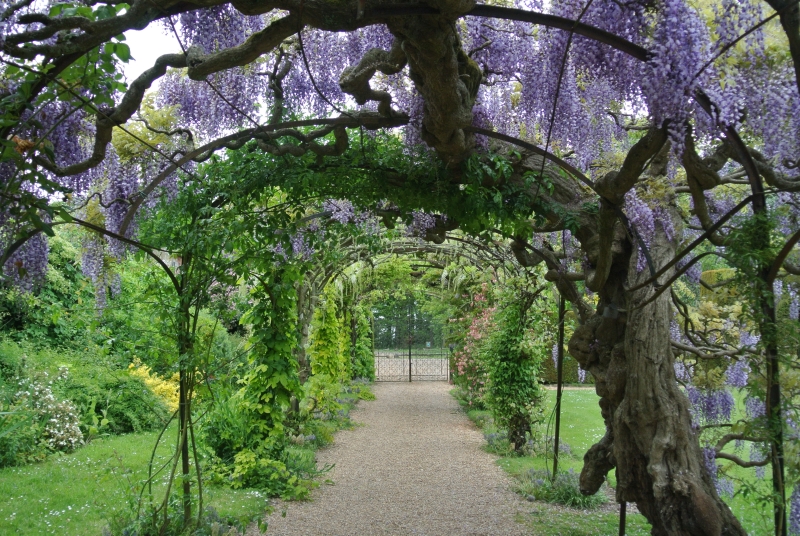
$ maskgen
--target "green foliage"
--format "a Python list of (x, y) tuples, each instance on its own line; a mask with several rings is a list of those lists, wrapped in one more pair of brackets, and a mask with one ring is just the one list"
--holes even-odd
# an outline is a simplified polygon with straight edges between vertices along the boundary
[(233, 393), (227, 390), (217, 390), (214, 400), (209, 402), (203, 417), (199, 423), (199, 434), (203, 444), (210, 451), (211, 455), (226, 463), (232, 462), (236, 453), (244, 448), (257, 448), (258, 436), (251, 435), (251, 431), (257, 424), (257, 418), (255, 414), (245, 411), (242, 406), (241, 392)]
[(298, 342), (297, 324), (296, 291), (293, 283), (297, 276), (296, 269), (288, 265), (271, 275), (267, 285), (256, 287), (253, 291), (254, 305), (243, 321), (253, 321), (253, 330), (248, 342), (248, 369), (242, 378), (243, 388), (243, 408), (258, 416), (250, 431), (272, 442), (279, 442), (284, 436), (283, 423), (293, 397), (299, 397), (301, 393), (293, 351)]
[(371, 401), (376, 399), (376, 397), (368, 387), (364, 386), (358, 391), (358, 399), (363, 400)]
[(29, 341), (41, 344), (80, 348), (92, 343), (93, 338), (89, 329), (95, 320), (91, 286), (81, 273), (79, 265), (80, 253), (73, 243), (77, 239), (75, 234), (61, 228), (48, 240), (49, 250), (48, 267), (44, 283), (32, 292), (26, 292), (7, 287), (0, 288), (0, 319), (3, 332), (9, 337), (18, 341)]
[(529, 497), (533, 500), (539, 500), (561, 504), (575, 508), (588, 509), (594, 509), (607, 502), (604, 492), (604, 488), (596, 494), (588, 496), (581, 495), (578, 474), (571, 470), (567, 472), (559, 472), (553, 479), (550, 472), (546, 470), (531, 469), (519, 476), (519, 480), (516, 486), (517, 492), (524, 496)]
[[(147, 153), (148, 147), (141, 140), (145, 141), (152, 146), (158, 146), (170, 151), (174, 150), (176, 145), (174, 138), (165, 133), (175, 128), (176, 120), (176, 106), (157, 107), (155, 103), (155, 93), (148, 93), (143, 99), (139, 112), (141, 117), (147, 121), (150, 129), (141, 121), (132, 121), (125, 125), (125, 130), (115, 129), (113, 133), (112, 142), (115, 150), (121, 161), (125, 162)], [(156, 132), (152, 129), (160, 130)]]
[(218, 391), (216, 402), (211, 403), (200, 424), (200, 438), (207, 460), (204, 474), (208, 482), (239, 488), (245, 487), (256, 488), (271, 496), (279, 496), (286, 499), (304, 499), (314, 484), (310, 479), (316, 474), (316, 466), (312, 451), (310, 462), (308, 451), (286, 446), (285, 438), (272, 437), (267, 442), (262, 435), (251, 432), (260, 428), (262, 424), (258, 415), (248, 410), (243, 403), (243, 390), (231, 395)]
[(352, 377), (374, 381), (375, 377), (375, 372), (374, 355), (372, 345), (372, 331), (367, 310), (363, 307), (359, 307), (355, 309), (356, 320), (355, 324), (356, 330), (356, 345), (351, 349), (352, 355)]
[[(306, 499), (314, 482), (302, 478), (288, 469), (284, 462), (266, 457), (248, 449), (240, 450), (235, 456), (233, 473), (231, 475), (232, 488), (246, 487), (257, 488), (262, 490), (270, 496), (276, 496), (286, 499)], [(298, 460), (296, 452), (288, 449), (286, 453), (302, 466), (302, 460)]]
[(35, 414), (30, 408), (17, 406), (9, 399), (0, 402), (0, 468), (7, 467), (19, 466), (42, 461), (51, 453), (42, 437), (42, 427), (35, 420)]
[(497, 325), (495, 330), (490, 334), (481, 352), (488, 371), (488, 380), (486, 398), (488, 406), (492, 409), (495, 420), (500, 427), (509, 430), (509, 439), (518, 451), (524, 446), (526, 434), (530, 433), (532, 424), (542, 419), (540, 407), (544, 395), (538, 383), (540, 367), (543, 357), (540, 347), (534, 347), (524, 344), (524, 337), (529, 320), (526, 315), (531, 304), (524, 296), (506, 296), (506, 303), (498, 309), (496, 316)]
[(321, 373), (312, 375), (309, 379), (303, 386), (304, 394), (302, 408), (307, 414), (315, 415), (321, 418), (331, 418), (341, 409), (341, 405), (338, 400), (342, 390), (342, 383), (325, 374)]
[(132, 507), (130, 511), (125, 511), (112, 518), (108, 531), (113, 536), (233, 536), (244, 532), (251, 522), (261, 523), (261, 515), (234, 517), (236, 516), (221, 517), (214, 507), (208, 505), (199, 520), (193, 518), (190, 524), (185, 523), (183, 515), (183, 503), (177, 493), (172, 493), (167, 502), (166, 523), (160, 505), (149, 505), (137, 515)]
[(312, 375), (325, 375), (333, 382), (343, 382), (349, 380), (351, 376), (351, 366), (349, 352), (349, 345), (343, 320), (339, 315), (338, 301), (339, 297), (334, 286), (330, 284), (326, 289), (320, 305), (315, 311), (311, 326), (311, 341), (308, 352), (310, 358)]
[[(158, 432), (101, 437), (73, 453), (50, 457), (42, 463), (19, 468), (0, 468), (0, 534), (103, 534), (105, 529), (118, 536), (135, 519), (138, 500), (138, 486), (147, 476), (147, 468)], [(203, 520), (236, 527), (240, 530), (250, 524), (254, 518), (261, 518), (267, 505), (264, 495), (255, 490), (234, 490), (229, 488), (205, 487), (203, 504), (214, 508), (218, 514), (214, 518), (204, 506)], [(172, 446), (162, 441), (155, 454), (155, 460), (160, 466), (174, 454)], [(206, 526), (202, 534), (211, 536), (210, 527)], [(153, 488), (162, 489), (164, 484), (156, 481)], [(167, 433), (171, 436), (175, 430), (173, 426)]]
[(0, 387), (4, 386), (5, 383), (15, 378), (23, 376), (27, 358), (18, 345), (12, 342), (4, 340), (0, 340)]
[(73, 401), (82, 412), (83, 429), (88, 431), (88, 427), (94, 425), (94, 417), (108, 422), (104, 425), (104, 432), (118, 434), (156, 430), (163, 426), (171, 414), (163, 401), (154, 395), (141, 379), (132, 377), (125, 370), (115, 371), (106, 371), (95, 369), (86, 371), (76, 371), (63, 383), (62, 392), (67, 398)]
[[(84, 440), (92, 440), (98, 433), (117, 434), (157, 429), (166, 421), (169, 413), (163, 402), (150, 391), (142, 381), (129, 375), (123, 364), (108, 358), (98, 347), (90, 346), (79, 354), (70, 350), (57, 351), (4, 340), (0, 344), (0, 369), (7, 372), (0, 375), (0, 403), (5, 414), (0, 417), (1, 466), (18, 465), (40, 461), (55, 450), (52, 437), (57, 429), (62, 439), (82, 432)], [(28, 397), (18, 397), (17, 392), (44, 392), (53, 394), (52, 403), (44, 404)], [(48, 419), (55, 419), (63, 425), (48, 431)], [(75, 414), (74, 421), (81, 431), (65, 426), (73, 421), (69, 414)]]
[[(577, 384), (581, 383), (578, 375), (579, 365), (575, 359), (569, 355), (565, 349), (562, 374), (563, 384)], [(546, 384), (557, 384), (557, 371), (552, 359), (544, 358), (541, 363), (540, 380)], [(591, 386), (594, 382), (592, 375), (587, 373), (583, 383)]]

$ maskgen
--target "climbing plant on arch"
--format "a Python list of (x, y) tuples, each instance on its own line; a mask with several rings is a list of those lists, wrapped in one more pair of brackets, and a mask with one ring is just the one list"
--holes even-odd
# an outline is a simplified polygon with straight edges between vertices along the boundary
[[(776, 534), (787, 533), (783, 442), (786, 401), (779, 374), (798, 365), (781, 351), (772, 283), (797, 273), (798, 148), (800, 144), (800, 20), (797, 1), (719, 1), (702, 10), (683, 0), (644, 1), (528, 2), (504, 5), (438, 0), (409, 4), (381, 0), (331, 4), (317, 1), (224, 2), (160, 1), (60, 3), (42, 1), (3, 2), (2, 21), (2, 195), (0, 199), (4, 273), (23, 286), (40, 277), (47, 245), (41, 236), (90, 195), (100, 198), (109, 232), (133, 238), (138, 217), (158, 198), (173, 197), (181, 181), (218, 150), (233, 149), (242, 174), (259, 172), (257, 154), (303, 159), (325, 173), (332, 184), (366, 177), (354, 199), (371, 200), (378, 214), (387, 213), (377, 202), (385, 198), (416, 218), (426, 238), (436, 241), (455, 226), (481, 236), (497, 230), (508, 238), (521, 264), (547, 263), (548, 276), (571, 303), (581, 322), (569, 345), (570, 352), (596, 379), (608, 433), (588, 454), (581, 480), (586, 493), (594, 492), (610, 469), (617, 471), (617, 500), (636, 502), (658, 534), (743, 534), (742, 528), (718, 496), (704, 463), (685, 396), (674, 380), (670, 285), (675, 268), (704, 246), (723, 256), (733, 243), (751, 245), (727, 260), (731, 266), (755, 279), (746, 305), (762, 338), (752, 362), (763, 372)], [(121, 35), (153, 24), (174, 35), (176, 48), (132, 82), (123, 81), (118, 67), (132, 56)], [(584, 261), (578, 272), (532, 234), (565, 229), (577, 240), (574, 255)], [(156, 128), (140, 108), (146, 93), (158, 81), (156, 105), (175, 108), (175, 125)], [(374, 130), (399, 127), (407, 151), (374, 151)], [(110, 144), (114, 131), (123, 130), (148, 149), (125, 160)], [(596, 309), (582, 298), (583, 285), (599, 296)], [(421, 144), (434, 152), (408, 159)], [(311, 171), (294, 176), (298, 191)], [(705, 355), (701, 342), (689, 340), (688, 347)], [(137, 123), (172, 141), (144, 134)], [(742, 352), (726, 350), (722, 355), (739, 360)], [(399, 145), (400, 135), (384, 138)]]

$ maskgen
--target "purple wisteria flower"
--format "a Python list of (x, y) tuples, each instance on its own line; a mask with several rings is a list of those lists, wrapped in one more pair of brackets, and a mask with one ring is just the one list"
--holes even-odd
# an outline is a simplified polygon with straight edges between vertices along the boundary
[(330, 218), (342, 224), (350, 223), (355, 218), (355, 210), (351, 202), (347, 200), (337, 199), (328, 199), (323, 202), (322, 209), (326, 212), (330, 212)]
[(773, 290), (775, 301), (776, 303), (780, 301), (783, 293), (783, 281), (776, 279), (773, 283)]
[(726, 383), (732, 387), (741, 388), (746, 387), (750, 370), (748, 363), (743, 359), (739, 359), (730, 365), (726, 372)]
[(788, 313), (790, 320), (798, 320), (800, 317), (800, 301), (798, 298), (798, 293), (794, 289), (790, 287), (788, 293), (790, 301), (789, 306)]
[(716, 453), (715, 448), (708, 446), (702, 448), (703, 454), (704, 464), (707, 471), (712, 480), (719, 495), (731, 498), (734, 494), (734, 485), (732, 481), (728, 479), (719, 477), (719, 469), (716, 463)]
[(747, 416), (751, 419), (756, 419), (762, 417), (766, 415), (766, 407), (765, 403), (761, 400), (757, 398), (753, 397), (747, 397), (745, 401), (745, 408)]
[(695, 423), (703, 422), (713, 424), (724, 422), (730, 420), (735, 401), (731, 393), (723, 389), (700, 389), (694, 386), (687, 386), (687, 395), (691, 404), (691, 412)]
[(16, 287), (26, 291), (30, 291), (43, 282), (47, 271), (49, 248), (47, 238), (41, 231), (29, 239), (8, 259), (3, 267), (3, 275), (11, 279)]
[(285, 261), (288, 257), (288, 256), (282, 244), (278, 243), (271, 248), (276, 257), (280, 260)]
[[(766, 457), (764, 444), (761, 444), (753, 442), (750, 446), (750, 461), (757, 462), (763, 461)], [(763, 479), (765, 475), (765, 466), (756, 466), (755, 469), (756, 477), (759, 479)]]
[(682, 0), (664, 0), (661, 5), (660, 14), (653, 36), (653, 43), (650, 48), (654, 55), (647, 63), (646, 72), (642, 81), (642, 92), (652, 116), (658, 125), (668, 122), (667, 128), (676, 154), (680, 155), (683, 151), (685, 127), (691, 108), (689, 100), (695, 88), (702, 80), (697, 78), (698, 68), (708, 59), (710, 50), (710, 38), (707, 25), (697, 11)]
[(432, 214), (431, 214), (416, 210), (412, 212), (412, 222), (406, 227), (406, 235), (411, 236), (424, 237), (428, 229), (430, 229), (436, 226), (436, 217)]
[(686, 383), (690, 383), (692, 376), (692, 370), (691, 366), (681, 361), (675, 361), (673, 366), (675, 374), (677, 380)]
[[(702, 269), (699, 263), (695, 263), (685, 271), (683, 275), (687, 280), (695, 284), (699, 284), (702, 273)], [(676, 269), (683, 269), (691, 259), (687, 256), (679, 260), (676, 265)]]
[(760, 340), (760, 334), (752, 334), (749, 332), (744, 330), (740, 330), (740, 344), (742, 348), (753, 348), (757, 345)]
[(680, 342), (684, 341), (683, 334), (679, 325), (676, 320), (672, 320), (670, 324), (670, 336), (673, 341)]
[(703, 455), (704, 465), (709, 475), (711, 476), (712, 480), (716, 480), (718, 468), (716, 462), (716, 452), (713, 447), (706, 446), (702, 448)]
[(795, 486), (789, 501), (790, 505), (789, 528), (789, 533), (795, 536), (800, 535), (800, 483), (795, 485)]
[[(645, 245), (649, 248), (655, 235), (655, 216), (653, 210), (643, 201), (638, 196), (635, 189), (631, 189), (625, 195), (625, 212), (631, 223), (635, 228)], [(636, 268), (640, 273), (646, 266), (646, 259), (639, 244)]]
[(718, 494), (729, 499), (733, 498), (735, 492), (734, 483), (732, 480), (725, 478), (718, 478), (716, 482), (716, 489)]
[(313, 247), (309, 244), (307, 239), (302, 231), (301, 231), (290, 238), (292, 249), (292, 255), (296, 258), (306, 261), (312, 257), (315, 251)]
[(786, 422), (785, 438), (792, 440), (800, 440), (800, 428), (794, 419), (790, 417), (786, 417), (785, 424)]

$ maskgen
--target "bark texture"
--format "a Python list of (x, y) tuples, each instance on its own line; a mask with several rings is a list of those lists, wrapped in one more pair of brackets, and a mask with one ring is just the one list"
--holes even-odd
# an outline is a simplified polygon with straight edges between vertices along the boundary
[[(688, 400), (678, 387), (674, 372), (669, 331), (671, 316), (669, 293), (664, 293), (651, 303), (643, 305), (655, 291), (652, 284), (634, 292), (624, 290), (650, 278), (649, 271), (636, 272), (636, 255), (617, 221), (615, 228), (614, 254), (607, 281), (601, 290), (597, 314), (576, 330), (569, 343), (569, 352), (594, 376), (606, 429), (606, 435), (586, 453), (581, 479), (581, 491), (586, 494), (596, 493), (610, 469), (616, 468), (618, 501), (634, 502), (653, 526), (652, 534), (660, 536), (675, 535), (709, 536), (714, 535), (745, 535), (745, 531), (718, 495), (704, 464), (696, 432), (692, 427)], [(659, 226), (650, 251), (656, 267), (662, 266), (674, 256), (675, 245)], [(589, 252), (590, 259), (596, 256), (595, 252)]]

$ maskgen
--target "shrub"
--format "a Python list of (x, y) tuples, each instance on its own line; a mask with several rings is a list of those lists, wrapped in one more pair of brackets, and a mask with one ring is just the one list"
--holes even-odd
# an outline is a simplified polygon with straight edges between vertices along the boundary
[(332, 418), (342, 408), (339, 398), (342, 388), (341, 384), (331, 378), (329, 375), (320, 373), (312, 376), (303, 386), (304, 395), (301, 407), (306, 412), (324, 418)]
[(304, 444), (312, 443), (317, 446), (322, 447), (333, 443), (335, 433), (338, 429), (335, 422), (311, 419), (300, 425), (299, 430), (304, 438)]
[(117, 434), (154, 430), (162, 426), (171, 414), (164, 402), (154, 394), (140, 378), (133, 377), (125, 371), (114, 372), (93, 370), (71, 376), (61, 389), (66, 398), (71, 399), (83, 412), (84, 428), (93, 422), (95, 417), (108, 419), (108, 433)]
[(364, 386), (358, 390), (358, 398), (361, 400), (371, 401), (376, 399), (375, 395), (368, 387)]
[(45, 443), (41, 439), (41, 427), (34, 419), (33, 413), (23, 408), (16, 407), (8, 403), (2, 403), (0, 407), (3, 413), (0, 417), (0, 468), (5, 467), (23, 465), (44, 460), (49, 453)]
[(129, 500), (130, 507), (110, 516), (109, 525), (103, 532), (103, 536), (236, 536), (245, 532), (247, 526), (254, 522), (261, 524), (260, 515), (253, 518), (244, 517), (240, 519), (228, 518), (222, 518), (213, 507), (209, 506), (205, 508), (198, 525), (197, 516), (193, 517), (191, 526), (186, 526), (184, 522), (182, 498), (177, 493), (173, 492), (168, 499), (166, 522), (162, 512), (158, 511), (160, 504), (151, 504), (141, 509), (137, 507), (139, 500), (138, 496)]
[[(32, 379), (18, 379), (16, 391), (7, 403), (3, 403), (4, 414), (0, 428), (0, 467), (26, 464), (44, 459), (49, 452), (70, 452), (83, 443), (83, 435), (79, 425), (79, 415), (72, 401), (56, 398), (52, 390), (53, 382), (45, 371), (39, 377)], [(65, 380), (67, 373), (65, 368), (56, 379), (56, 383)]]
[(132, 377), (140, 379), (166, 406), (169, 411), (173, 412), (178, 409), (179, 401), (179, 374), (175, 373), (167, 379), (162, 378), (154, 373), (147, 365), (142, 364), (138, 358), (134, 358), (134, 362), (129, 365), (128, 372)]
[(235, 455), (233, 471), (231, 475), (232, 487), (236, 488), (247, 487), (260, 489), (270, 496), (276, 496), (285, 499), (303, 499), (307, 498), (314, 483), (292, 472), (283, 461), (272, 459), (259, 452), (248, 449), (244, 449)]
[(17, 345), (3, 340), (0, 344), (0, 385), (9, 380), (22, 376), (26, 359), (25, 355)]
[[(562, 380), (564, 384), (578, 384), (582, 383), (588, 385), (593, 385), (594, 380), (591, 374), (585, 373), (583, 382), (580, 381), (579, 366), (576, 360), (565, 351), (564, 358), (562, 376)], [(546, 384), (557, 384), (557, 369), (553, 359), (544, 359), (542, 362), (542, 368), (540, 374), (542, 382)]]
[(352, 377), (374, 381), (375, 377), (375, 370), (374, 355), (372, 347), (372, 332), (369, 319), (365, 308), (359, 307), (352, 313), (356, 315), (356, 344), (351, 348), (352, 356)]
[(540, 500), (548, 502), (563, 504), (571, 507), (588, 509), (595, 508), (607, 501), (604, 491), (604, 487), (595, 495), (585, 496), (580, 492), (579, 477), (573, 470), (558, 473), (555, 479), (551, 479), (551, 473), (547, 470), (531, 469), (518, 477), (517, 492), (531, 500)]
[(531, 301), (519, 300), (515, 295), (508, 295), (504, 307), (495, 313), (496, 329), (490, 333), (480, 351), (481, 357), (488, 371), (488, 380), (485, 399), (492, 412), (498, 427), (507, 430), (509, 441), (513, 444), (516, 451), (521, 452), (526, 441), (526, 434), (530, 434), (532, 425), (543, 420), (541, 407), (544, 397), (544, 393), (538, 383), (538, 374), (542, 359), (540, 346), (526, 344), (525, 331), (531, 324), (531, 317), (528, 313), (531, 307)]
[(330, 285), (326, 288), (322, 302), (315, 310), (312, 320), (308, 354), (313, 375), (324, 375), (330, 378), (330, 381), (348, 381), (351, 377), (351, 357), (349, 353), (349, 338), (341, 320), (339, 316), (338, 297), (334, 286)]
[(204, 416), (199, 423), (199, 436), (203, 445), (210, 450), (214, 457), (227, 464), (232, 462), (236, 453), (245, 448), (255, 447), (254, 439), (258, 439), (250, 433), (256, 423), (254, 413), (242, 409), (242, 400), (239, 395), (222, 391), (217, 393), (216, 399), (208, 406)]
[[(534, 457), (539, 456), (552, 456), (554, 449), (555, 442), (553, 434), (545, 436), (544, 430), (536, 429), (528, 438), (523, 450), (526, 455)], [(559, 452), (560, 456), (573, 457), (575, 456), (570, 445), (561, 438), (559, 442)]]
[(485, 447), (485, 450), (494, 454), (501, 455), (513, 455), (514, 451), (508, 438), (507, 434), (503, 431), (488, 431), (488, 429), (484, 431), (484, 437), (487, 443)]

